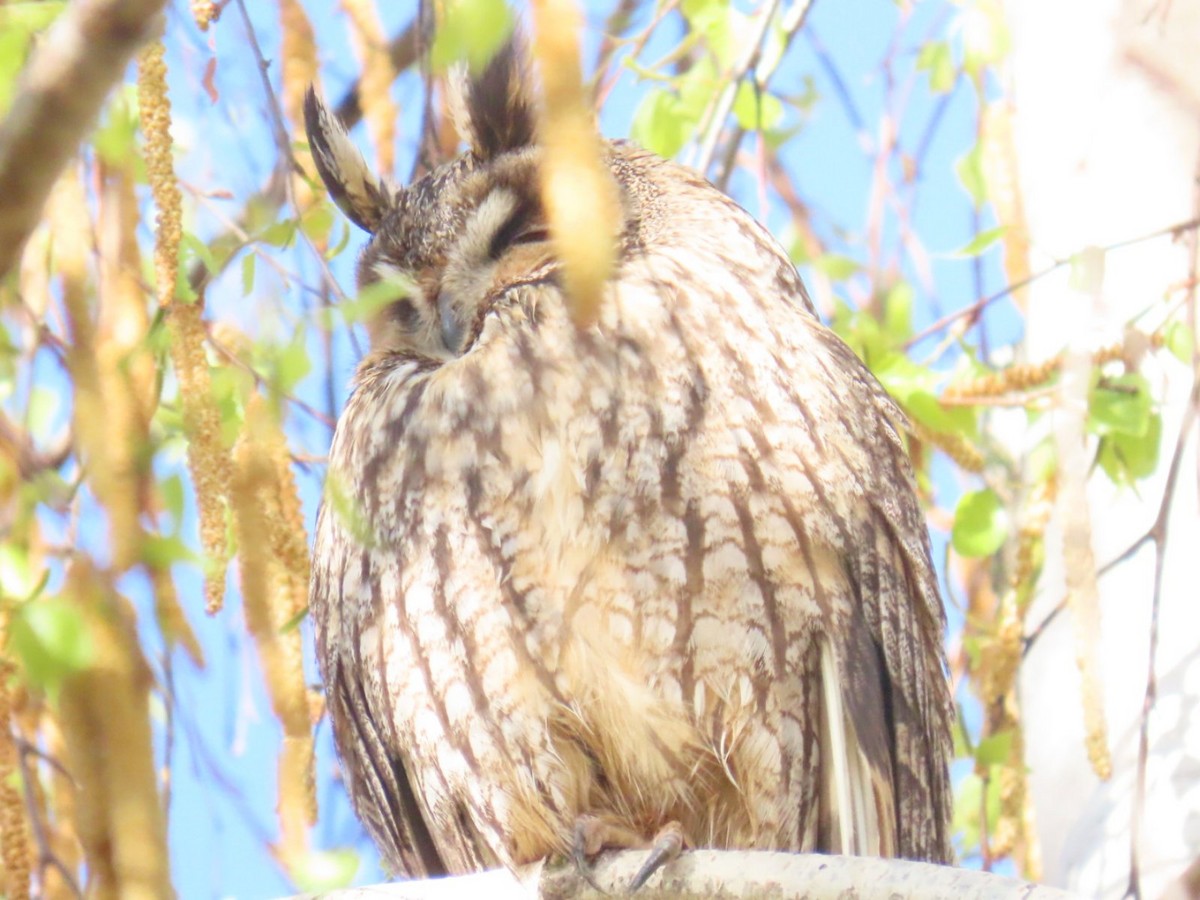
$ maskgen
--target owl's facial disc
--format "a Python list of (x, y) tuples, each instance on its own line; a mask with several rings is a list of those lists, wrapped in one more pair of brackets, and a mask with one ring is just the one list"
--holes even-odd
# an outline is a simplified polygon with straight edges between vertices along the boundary
[(489, 191), (468, 216), (460, 237), (454, 243), (446, 263), (437, 297), (438, 314), (443, 342), (451, 353), (460, 354), (468, 348), (481, 328), (483, 318), (496, 300), (509, 287), (524, 280), (539, 267), (544, 267), (549, 257), (548, 232), (536, 201), (515, 188), (500, 186)]

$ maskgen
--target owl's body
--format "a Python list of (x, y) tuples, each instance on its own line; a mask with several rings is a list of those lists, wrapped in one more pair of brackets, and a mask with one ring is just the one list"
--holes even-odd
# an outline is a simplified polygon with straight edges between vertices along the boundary
[[(360, 283), (398, 275), (407, 287), (371, 325), (374, 350), (362, 363), (330, 452), (330, 497), (319, 519), (311, 600), (334, 731), (356, 806), (391, 865), (413, 876), (522, 864), (570, 850), (576, 822), (585, 817), (644, 842), (675, 822), (690, 846), (804, 850), (948, 859), (949, 704), (941, 646), (943, 619), (925, 531), (891, 400), (849, 349), (817, 321), (792, 263), (753, 218), (694, 174), (629, 145), (609, 144), (609, 163), (624, 203), (619, 258), (595, 326), (578, 329), (569, 315), (540, 212), (533, 130), (512, 125), (529, 104), (489, 124), (486, 83), (469, 106), (474, 151), (396, 195), (361, 174), (322, 109), (310, 104), (310, 134), (321, 173), (352, 217), (375, 232), (360, 264)], [(508, 96), (518, 85), (503, 58), (489, 70)]]

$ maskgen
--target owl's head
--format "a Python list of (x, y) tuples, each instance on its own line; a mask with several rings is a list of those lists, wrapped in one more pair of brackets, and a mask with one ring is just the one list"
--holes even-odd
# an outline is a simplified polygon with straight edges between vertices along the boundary
[(310, 88), (305, 103), (306, 128), (313, 158), (330, 195), (351, 221), (371, 234), (358, 265), (359, 290), (382, 281), (395, 286), (395, 297), (367, 323), (373, 349), (415, 351), (434, 358), (450, 359), (468, 350), (479, 334), (488, 311), (517, 287), (554, 279), (557, 267), (539, 194), (535, 137), (535, 101), (521, 52), (510, 42), (477, 77), (460, 77), (453, 92), (456, 124), (467, 143), (467, 152), (408, 186), (397, 189), (373, 173), (337, 121)]

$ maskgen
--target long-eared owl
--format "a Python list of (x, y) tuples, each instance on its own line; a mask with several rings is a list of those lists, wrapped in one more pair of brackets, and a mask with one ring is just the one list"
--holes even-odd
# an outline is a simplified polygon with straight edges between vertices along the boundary
[(314, 160), (337, 205), (371, 236), (357, 267), (360, 288), (381, 282), (395, 289), (368, 324), (371, 343), (334, 436), (314, 555), (311, 608), (333, 728), (354, 804), (391, 866), (413, 877), (469, 871), (571, 853), (583, 821), (599, 828), (603, 843), (642, 847), (673, 827), (685, 846), (828, 852), (948, 860), (950, 708), (942, 645), (944, 617), (896, 406), (852, 351), (819, 321), (792, 262), (762, 225), (697, 174), (623, 141), (606, 142), (603, 153), (622, 208), (616, 262), (595, 323), (583, 328), (571, 317), (540, 196), (535, 97), (518, 52), (509, 47), (464, 88), (461, 119), (468, 150), (402, 189), (372, 174), (339, 125), (310, 91), (305, 113)]

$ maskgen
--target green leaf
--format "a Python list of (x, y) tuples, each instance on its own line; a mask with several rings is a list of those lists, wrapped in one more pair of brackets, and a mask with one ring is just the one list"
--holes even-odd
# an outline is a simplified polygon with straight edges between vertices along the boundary
[(978, 141), (972, 149), (958, 159), (955, 163), (955, 171), (960, 183), (972, 199), (976, 209), (981, 208), (987, 199), (987, 188), (982, 165), (982, 145)]
[(1193, 333), (1186, 323), (1177, 320), (1168, 326), (1164, 335), (1165, 345), (1174, 356), (1186, 365), (1191, 365), (1195, 346)]
[(930, 90), (936, 94), (944, 94), (953, 89), (957, 77), (950, 46), (946, 41), (937, 41), (924, 44), (919, 51), (916, 63), (917, 70), (929, 72)]
[(745, 18), (731, 8), (730, 0), (682, 0), (681, 9), (692, 30), (701, 34), (723, 68), (727, 67), (732, 62), (737, 50), (736, 42), (738, 18)]
[(310, 851), (291, 866), (291, 874), (301, 891), (321, 893), (349, 886), (352, 882), (360, 864), (358, 854), (350, 849), (339, 849), (328, 851)]
[(685, 114), (681, 101), (673, 92), (662, 88), (653, 88), (643, 97), (636, 110), (631, 129), (631, 138), (647, 149), (665, 158), (671, 158), (679, 152), (691, 136), (693, 124)]
[(970, 407), (946, 407), (938, 400), (937, 393), (942, 374), (915, 362), (894, 348), (899, 345), (892, 343), (886, 353), (873, 362), (872, 369), (880, 381), (911, 417), (935, 431), (958, 434), (973, 440), (977, 435), (977, 412)]
[(58, 416), (61, 403), (61, 398), (59, 393), (43, 385), (36, 385), (31, 389), (27, 410), (27, 424), (31, 437), (39, 444), (47, 440)]
[(816, 258), (813, 262), (814, 267), (821, 271), (834, 281), (844, 281), (861, 271), (861, 265), (851, 257), (832, 253), (828, 253)]
[(306, 330), (298, 329), (292, 340), (280, 350), (274, 361), (273, 385), (281, 394), (290, 395), (298, 384), (311, 370), (311, 363), (306, 345)]
[(341, 524), (362, 547), (373, 548), (379, 545), (379, 540), (371, 524), (362, 510), (356, 498), (343, 482), (340, 473), (331, 468), (327, 474), (324, 494), (326, 502)]
[(984, 803), (984, 782), (977, 773), (971, 772), (960, 783), (955, 793), (952, 829), (962, 838), (964, 851), (969, 854), (979, 849), (981, 831), (980, 824), (981, 806), (987, 818), (988, 833), (993, 833), (1000, 814), (1000, 780), (994, 767), (988, 782), (986, 801)]
[(466, 61), (471, 71), (480, 73), (512, 32), (513, 20), (505, 0), (454, 0), (446, 4), (445, 15), (435, 35), (430, 57), (433, 69), (441, 74), (457, 61)]
[(244, 296), (249, 296), (253, 291), (255, 281), (256, 263), (256, 254), (253, 252), (247, 252), (243, 257), (241, 265), (242, 288)]
[(1161, 447), (1162, 419), (1158, 413), (1153, 413), (1147, 419), (1143, 433), (1139, 435), (1114, 432), (1101, 438), (1097, 453), (1097, 462), (1112, 481), (1119, 485), (1129, 485), (1154, 473), (1158, 467)]
[(16, 543), (0, 543), (0, 596), (16, 600), (25, 600), (33, 595), (44, 576), (40, 575), (36, 576), (32, 570), (26, 548)]
[(893, 285), (884, 296), (883, 305), (883, 328), (888, 338), (897, 346), (906, 341), (912, 334), (912, 315), (915, 297), (915, 293), (910, 283), (901, 281)]
[(181, 523), (185, 507), (186, 491), (182, 477), (176, 472), (159, 481), (158, 485), (163, 504), (177, 526)]
[(414, 295), (417, 289), (413, 282), (397, 278), (392, 278), (379, 281), (366, 286), (353, 298), (321, 312), (327, 315), (339, 315), (348, 326), (367, 321), (392, 303), (405, 297)]
[(678, 93), (681, 104), (680, 112), (684, 117), (689, 129), (688, 136), (692, 134), (698, 126), (701, 119), (707, 111), (715, 93), (720, 86), (719, 76), (713, 62), (707, 57), (702, 57), (677, 80)]
[(47, 29), (67, 5), (66, 0), (44, 0), (21, 2), (8, 2), (0, 6), (0, 29), (19, 29), (31, 34)]
[(325, 252), (325, 256), (327, 260), (331, 260), (337, 257), (345, 249), (349, 242), (350, 234), (350, 229), (348, 223), (343, 220), (339, 222), (341, 230), (339, 240)]
[(903, 402), (904, 410), (913, 418), (935, 431), (960, 435), (969, 439), (974, 439), (978, 436), (976, 411), (970, 407), (962, 406), (947, 407), (942, 405), (936, 394), (929, 390), (912, 390)]
[(270, 224), (257, 235), (258, 240), (280, 248), (285, 248), (289, 246), (294, 238), (297, 226), (296, 219), (286, 219)]
[(831, 324), (835, 332), (872, 370), (882, 381), (881, 370), (893, 362), (892, 357), (897, 355), (880, 327), (880, 323), (873, 316), (854, 309), (839, 300), (835, 309)]
[(18, 77), (25, 64), (34, 35), (48, 28), (66, 6), (65, 0), (45, 0), (45, 2), (14, 2), (0, 3), (0, 115), (6, 112), (11, 103)]
[(166, 568), (175, 563), (196, 563), (200, 561), (200, 557), (177, 535), (166, 536), (155, 534), (146, 534), (143, 540), (142, 547), (142, 556), (144, 561), (153, 568)]
[(991, 735), (981, 740), (975, 749), (974, 758), (978, 764), (988, 766), (1005, 764), (1010, 757), (1013, 740), (1013, 730), (1004, 730)]
[(952, 532), (952, 544), (957, 553), (965, 557), (985, 557), (994, 554), (1003, 545), (1008, 533), (1008, 518), (999, 497), (989, 488), (964, 494), (957, 505)]
[(997, 0), (975, 0), (972, 4), (964, 10), (960, 24), (964, 53), (964, 69), (978, 80), (986, 67), (1000, 63), (1008, 53), (1011, 42), (1004, 10)]
[(1129, 373), (1120, 376), (1099, 379), (1090, 391), (1088, 425), (1090, 431), (1101, 436), (1117, 433), (1135, 437), (1143, 436), (1146, 432), (1153, 410), (1153, 403), (1148, 382), (1145, 377), (1137, 373)]
[(314, 241), (324, 241), (329, 235), (336, 220), (332, 208), (327, 204), (315, 204), (306, 212), (301, 221), (301, 228), (305, 235)]
[(1026, 455), (1024, 465), (1026, 483), (1031, 484), (1044, 482), (1056, 476), (1058, 464), (1057, 448), (1053, 437), (1047, 436), (1037, 443)]
[(139, 122), (136, 86), (128, 84), (115, 91), (101, 124), (94, 133), (93, 144), (97, 153), (108, 165), (124, 167), (134, 163), (136, 168), (141, 168), (142, 162), (137, 140)]
[(309, 614), (309, 607), (305, 606), (301, 611), (297, 613), (280, 627), (279, 634), (286, 634), (298, 628)]
[(218, 366), (210, 369), (211, 387), (212, 396), (221, 416), (222, 436), (225, 446), (230, 447), (236, 440), (242, 429), (245, 402), (254, 388), (254, 377), (240, 367), (228, 366)]
[(998, 226), (979, 233), (961, 249), (953, 253), (953, 257), (966, 258), (974, 257), (981, 254), (999, 240), (1006, 230), (1006, 226)]
[(768, 92), (757, 89), (755, 85), (748, 81), (743, 81), (739, 86), (734, 102), (733, 111), (739, 126), (748, 131), (765, 131), (773, 129), (782, 117), (783, 113), (782, 103)]
[(40, 599), (23, 604), (16, 609), (10, 621), (9, 645), (20, 662), (30, 682), (52, 693), (56, 691), (66, 677), (85, 668), (93, 658), (95, 649), (79, 608), (62, 598), (51, 597)]
[(187, 268), (192, 259), (197, 259), (212, 273), (219, 271), (217, 261), (209, 246), (195, 235), (189, 232), (184, 232), (181, 237), (181, 250), (180, 269)]

